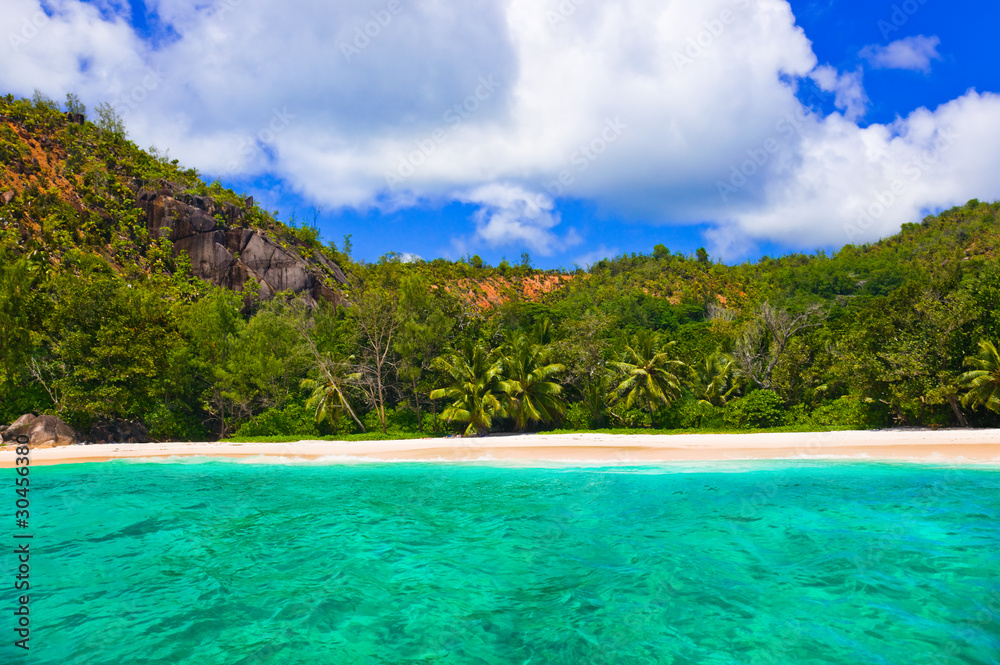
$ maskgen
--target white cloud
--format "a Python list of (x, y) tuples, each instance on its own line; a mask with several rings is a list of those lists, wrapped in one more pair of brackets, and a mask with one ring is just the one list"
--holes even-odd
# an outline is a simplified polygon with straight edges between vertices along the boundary
[(903, 223), (919, 221), (928, 210), (961, 204), (972, 198), (994, 199), (1000, 192), (993, 176), (998, 165), (997, 150), (1000, 146), (1000, 96), (971, 92), (933, 111), (921, 108), (890, 126), (874, 124), (862, 129), (837, 114), (804, 127), (796, 165), (773, 172), (767, 182), (764, 206), (748, 206), (733, 216), (728, 226), (734, 233), (753, 239), (770, 239), (800, 246), (831, 245), (869, 241), (895, 233)]
[(747, 256), (756, 248), (756, 243), (737, 225), (731, 224), (709, 228), (704, 234), (710, 256), (726, 261)]
[[(545, 195), (533, 193), (515, 185), (499, 184), (490, 184), (475, 189), (470, 192), (456, 195), (456, 199), (481, 206), (473, 216), (476, 228), (475, 239), (486, 243), (492, 247), (508, 245), (525, 245), (542, 255), (551, 255), (556, 248), (566, 243), (567, 239), (560, 240), (552, 230), (560, 223), (559, 213), (554, 213), (554, 204), (551, 198)], [(571, 244), (576, 238), (571, 234), (568, 240)]]
[(579, 267), (588, 268), (599, 261), (617, 256), (621, 251), (617, 248), (608, 248), (603, 242), (597, 249), (574, 258), (573, 263)]
[[(988, 176), (1000, 167), (999, 98), (972, 92), (936, 110), (920, 109), (890, 125), (858, 126), (867, 105), (861, 72), (840, 72), (819, 63), (787, 0), (629, 0), (579, 3), (567, 16), (557, 0), (401, 0), (387, 19), (389, 0), (307, 0), (285, 5), (255, 0), (220, 0), (214, 6), (162, 0), (151, 4), (177, 36), (154, 46), (137, 37), (111, 5), (99, 10), (79, 0), (54, 0), (52, 20), (0, 58), (0, 88), (26, 96), (36, 87), (55, 97), (76, 90), (88, 104), (110, 99), (126, 110), (130, 132), (140, 145), (154, 144), (210, 176), (271, 171), (317, 206), (402, 207), (457, 199), (480, 206), (456, 247), (521, 245), (541, 254), (561, 252), (581, 239), (563, 227), (551, 196), (590, 201), (616, 218), (654, 223), (715, 223), (710, 242), (725, 253), (762, 241), (811, 246), (876, 239), (933, 207), (1000, 196), (1000, 182)], [(871, 52), (875, 61), (914, 68), (936, 56), (936, 38), (911, 38)], [(834, 98), (840, 113), (818, 116), (797, 100), (797, 84), (808, 77)], [(0, 35), (17, 34), (40, 9), (38, 0), (8, 0), (0, 20)], [(846, 230), (898, 179), (906, 185), (887, 210), (851, 236)], [(953, 144), (922, 166), (914, 181), (914, 164), (941, 136), (955, 136)], [(386, 177), (405, 164), (406, 175), (389, 190)], [(622, 129), (610, 141), (609, 122)], [(553, 24), (550, 11), (566, 19)]]
[(887, 45), (868, 45), (860, 53), (874, 68), (912, 70), (916, 71), (929, 72), (931, 67), (931, 60), (940, 58), (937, 48), (940, 44), (940, 39), (935, 36), (929, 37), (922, 35), (917, 35), (892, 42)]
[(851, 120), (857, 120), (864, 116), (867, 109), (868, 99), (863, 86), (863, 75), (860, 69), (854, 72), (840, 73), (834, 68), (828, 65), (824, 65), (813, 70), (810, 75), (820, 89), (826, 92), (835, 93), (835, 106), (844, 111), (844, 115)]
[(112, 13), (110, 19), (96, 6), (74, 0), (57, 0), (46, 4), (48, 11), (44, 10), (37, 0), (5, 0), (0, 20), (0, 86), (12, 92), (30, 96), (35, 87), (50, 95), (61, 95), (74, 90), (99, 90), (104, 97), (117, 96), (137, 85), (146, 74), (147, 47), (133, 32), (126, 20)]

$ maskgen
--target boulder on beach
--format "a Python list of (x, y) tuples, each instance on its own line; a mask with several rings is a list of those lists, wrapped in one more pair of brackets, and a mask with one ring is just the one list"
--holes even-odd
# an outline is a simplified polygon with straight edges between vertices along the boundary
[(148, 430), (141, 422), (134, 422), (116, 420), (101, 422), (92, 427), (89, 433), (89, 440), (93, 443), (150, 443), (150, 435)]
[(15, 431), (31, 423), (31, 422), (38, 417), (34, 414), (29, 413), (23, 415), (13, 422), (5, 431), (5, 440), (8, 434), (13, 437), (18, 435)]
[(0, 436), (4, 442), (13, 441), (18, 436), (22, 434), (27, 435), (26, 428), (38, 416), (30, 413), (21, 416), (8, 426), (4, 427)]
[(26, 414), (17, 420), (2, 433), (5, 441), (10, 442), (23, 435), (28, 437), (30, 446), (50, 445), (59, 446), (77, 444), (81, 442), (78, 433), (58, 417), (49, 415), (37, 416)]

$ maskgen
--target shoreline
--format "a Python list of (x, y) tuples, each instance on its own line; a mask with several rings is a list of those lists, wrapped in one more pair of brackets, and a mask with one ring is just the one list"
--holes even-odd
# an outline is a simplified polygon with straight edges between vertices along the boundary
[[(480, 438), (449, 438), (351, 442), (305, 440), (293, 443), (177, 442), (141, 444), (95, 444), (31, 449), (32, 466), (101, 462), (122, 459), (163, 459), (197, 457), (225, 459), (278, 458), (285, 460), (322, 460), (329, 463), (350, 463), (361, 461), (438, 462), (469, 462), (508, 461), (604, 463), (610, 466), (651, 463), (815, 459), (980, 464), (1000, 464), (1000, 429), (988, 430), (890, 430), (807, 433), (756, 433), (738, 434), (622, 435), (591, 433), (546, 435), (502, 435)], [(0, 450), (0, 468), (14, 468), (16, 452), (9, 446)]]

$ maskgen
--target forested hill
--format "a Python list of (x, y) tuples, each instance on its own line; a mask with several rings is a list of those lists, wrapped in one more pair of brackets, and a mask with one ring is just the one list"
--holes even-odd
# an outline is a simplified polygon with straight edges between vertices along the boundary
[(37, 94), (33, 101), (0, 97), (0, 422), (28, 412), (57, 414), (82, 432), (109, 431), (108, 423), (142, 424), (157, 438), (200, 439), (213, 436), (312, 436), (371, 432), (404, 435), (573, 428), (748, 429), (1000, 424), (1000, 361), (992, 344), (1000, 343), (1000, 205), (975, 202), (905, 226), (899, 234), (870, 245), (845, 247), (833, 256), (795, 254), (729, 266), (713, 261), (704, 250), (687, 256), (657, 244), (648, 255), (623, 255), (574, 271), (535, 271), (526, 255), (518, 265), (488, 266), (478, 257), (405, 263), (390, 249), (376, 264), (352, 261), (349, 242), (321, 244), (316, 228), (278, 220), (248, 197), (209, 183), (159, 152), (138, 150), (110, 106), (99, 107), (91, 119), (73, 96), (62, 106)]
[(118, 271), (148, 275), (187, 272), (216, 284), (242, 291), (249, 281), (263, 298), (287, 290), (333, 301), (337, 298), (338, 284), (347, 280), (336, 263), (337, 253), (321, 246), (315, 229), (281, 224), (270, 214), (254, 204), (252, 197), (239, 196), (216, 183), (205, 184), (194, 169), (182, 169), (165, 155), (141, 150), (126, 138), (124, 125), (109, 106), (97, 109), (97, 123), (87, 122), (82, 105), (71, 97), (64, 114), (54, 102), (41, 97), (31, 102), (0, 97), (0, 201), (3, 205), (5, 245), (16, 245), (25, 253), (40, 252), (53, 266), (76, 250), (101, 256)]

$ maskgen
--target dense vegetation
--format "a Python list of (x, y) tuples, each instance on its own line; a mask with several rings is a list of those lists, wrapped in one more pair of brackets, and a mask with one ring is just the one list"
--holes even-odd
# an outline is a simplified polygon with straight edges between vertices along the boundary
[[(138, 150), (109, 106), (98, 109), (96, 122), (74, 122), (53, 102), (38, 95), (31, 101), (0, 97), (0, 196), (0, 274), (0, 421), (9, 422), (26, 411), (56, 414), (83, 431), (103, 421), (142, 421), (160, 439), (200, 439), (231, 436), (414, 435), (428, 433), (614, 428), (737, 430), (760, 428), (869, 428), (893, 425), (1000, 425), (1000, 260), (1000, 205), (975, 201), (903, 228), (899, 234), (875, 244), (845, 247), (833, 256), (796, 254), (730, 266), (712, 262), (704, 250), (687, 257), (658, 244), (650, 255), (622, 255), (560, 278), (532, 269), (526, 255), (519, 265), (487, 266), (479, 257), (407, 263), (391, 252), (375, 263), (351, 261), (349, 243), (322, 245), (315, 228), (284, 223), (216, 183), (210, 185), (158, 152)], [(194, 279), (184, 253), (174, 258), (168, 239), (150, 237), (134, 197), (138, 185), (163, 179), (244, 208), (248, 222), (303, 252), (323, 252), (349, 274), (344, 307), (291, 294), (264, 301)], [(556, 281), (549, 293), (516, 288), (528, 279)], [(81, 114), (84, 108), (71, 96), (66, 110)]]

